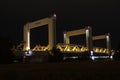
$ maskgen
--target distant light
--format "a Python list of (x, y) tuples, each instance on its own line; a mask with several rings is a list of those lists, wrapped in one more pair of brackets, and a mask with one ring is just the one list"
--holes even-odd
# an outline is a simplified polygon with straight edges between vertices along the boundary
[(70, 57), (63, 57), (63, 60), (70, 59), (77, 59), (79, 57), (77, 56), (72, 56)]
[(32, 54), (32, 52), (33, 51), (29, 50), (29, 53)]
[(119, 50), (115, 51), (118, 52), (119, 52)]
[(89, 29), (91, 29), (91, 26), (86, 27)]
[(113, 59), (113, 56), (110, 56), (110, 59)]
[(30, 50), (26, 52), (25, 51), (25, 56), (32, 56), (32, 54), (33, 54), (31, 50)]
[(63, 60), (66, 60), (66, 57), (63, 57)]
[(78, 58), (78, 56), (73, 56), (70, 58), (74, 59)]
[(92, 58), (90, 59), (95, 60), (95, 57), (93, 56), (90, 57)]
[(53, 16), (56, 17), (56, 14), (54, 12)]
[(90, 51), (91, 55), (92, 57), (93, 55), (93, 51)]

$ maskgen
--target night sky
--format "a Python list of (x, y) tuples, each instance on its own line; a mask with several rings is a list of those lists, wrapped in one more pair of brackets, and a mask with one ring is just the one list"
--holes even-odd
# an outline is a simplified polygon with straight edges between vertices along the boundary
[[(88, 25), (92, 27), (93, 31), (93, 35), (99, 35), (107, 33), (109, 33), (111, 34), (111, 38), (112, 48), (115, 49), (116, 49), (120, 41), (120, 35), (119, 37), (120, 32), (120, 28), (119, 30), (120, 24), (120, 4), (119, 0), (1, 0), (0, 3), (0, 29), (0, 36), (6, 37), (8, 38), (15, 44), (20, 42), (23, 41), (23, 26), (28, 22), (30, 22), (38, 20), (49, 16), (56, 12), (57, 16), (57, 41), (58, 43), (62, 43), (63, 41), (63, 31), (65, 31), (79, 29), (83, 28)], [(47, 43), (47, 27), (42, 27), (39, 29), (40, 28), (31, 30), (31, 37), (33, 41), (33, 43), (38, 42), (43, 43)], [(73, 42), (76, 41), (75, 39)], [(34, 39), (35, 37), (36, 39), (36, 40)]]

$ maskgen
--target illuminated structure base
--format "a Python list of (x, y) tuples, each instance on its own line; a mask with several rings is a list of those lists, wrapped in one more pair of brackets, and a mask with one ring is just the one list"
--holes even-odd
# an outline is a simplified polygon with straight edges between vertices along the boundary
[[(30, 53), (22, 52), (17, 52), (16, 57), (16, 61), (18, 62), (27, 63), (25, 62), (30, 63), (36, 63), (49, 62), (54, 61), (54, 62), (58, 61), (57, 58), (52, 55), (51, 52), (45, 51), (34, 51), (33, 50), (32, 55)], [(58, 56), (62, 58), (59, 60), (59, 61), (76, 60), (80, 61), (85, 60), (91, 60), (106, 59), (110, 59), (110, 61), (113, 57), (109, 55), (105, 54), (101, 54), (97, 55), (99, 54), (94, 54), (94, 56), (92, 56), (86, 51), (87, 52), (79, 53), (73, 53), (63, 52), (61, 53), (60, 51), (60, 54), (63, 54), (59, 56), (58, 54)]]

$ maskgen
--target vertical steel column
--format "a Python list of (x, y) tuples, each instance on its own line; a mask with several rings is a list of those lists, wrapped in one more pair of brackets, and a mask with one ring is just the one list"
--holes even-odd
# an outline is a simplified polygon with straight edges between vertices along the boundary
[(110, 35), (109, 32), (106, 36), (106, 41), (107, 53), (110, 54), (111, 54), (111, 43), (110, 39)]
[(88, 51), (89, 54), (92, 50), (93, 52), (92, 39), (92, 29), (89, 25), (87, 28), (86, 26), (86, 44)]
[(29, 23), (27, 23), (24, 27), (24, 40), (25, 44), (24, 42), (24, 46), (23, 50), (29, 50), (30, 48), (30, 34)]
[(64, 38), (64, 43), (66, 44), (70, 44), (70, 40), (67, 34), (66, 35), (66, 30), (63, 34)]
[[(49, 25), (48, 23), (49, 28), (48, 26), (49, 32), (48, 33), (49, 37), (47, 38), (49, 38), (49, 42), (50, 50), (54, 47), (56, 47), (56, 15), (54, 14), (49, 20)], [(51, 18), (52, 18), (52, 19), (51, 20)]]

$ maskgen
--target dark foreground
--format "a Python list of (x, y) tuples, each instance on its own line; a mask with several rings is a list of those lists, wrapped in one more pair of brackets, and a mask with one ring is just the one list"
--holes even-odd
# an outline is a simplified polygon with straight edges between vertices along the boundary
[(81, 61), (77, 62), (67, 62), (51, 63), (32, 63), (10, 64), (1, 64), (0, 67), (0, 80), (120, 80), (120, 61)]

